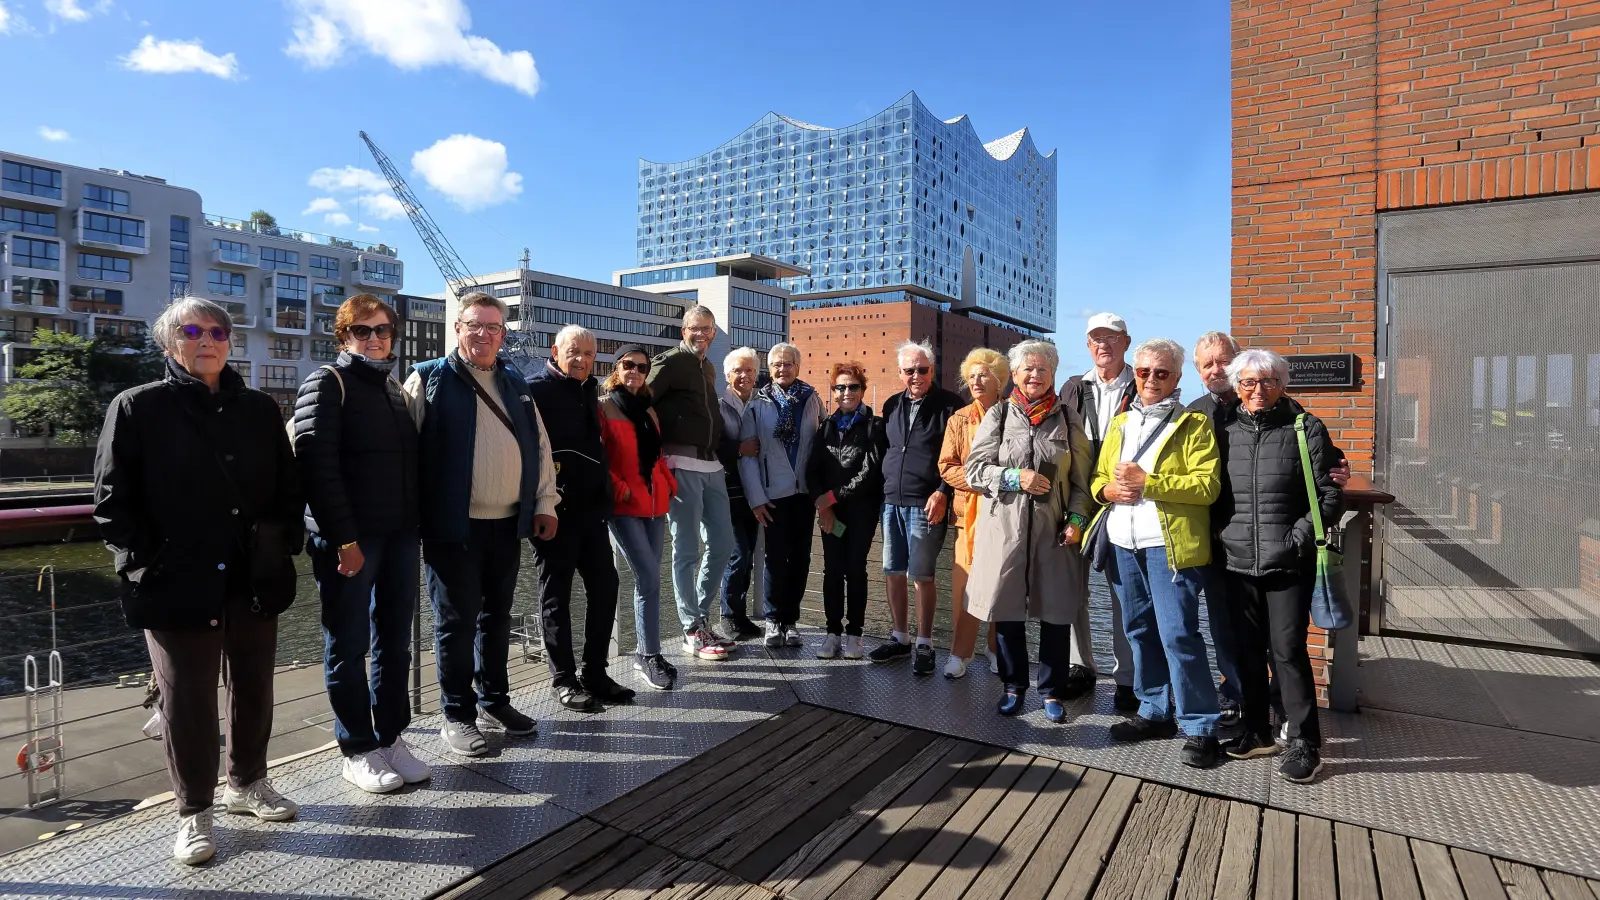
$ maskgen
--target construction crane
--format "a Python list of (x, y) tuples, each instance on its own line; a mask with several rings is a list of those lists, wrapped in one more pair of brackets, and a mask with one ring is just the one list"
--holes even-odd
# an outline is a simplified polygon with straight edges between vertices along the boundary
[[(365, 132), (358, 133), (364, 142), (445, 280), (447, 287), (457, 299), (480, 286), (462, 259), (389, 158)], [(500, 356), (526, 376), (536, 371), (539, 359), (533, 335), (510, 327), (509, 322)], [(524, 249), (524, 268), (528, 253)]]

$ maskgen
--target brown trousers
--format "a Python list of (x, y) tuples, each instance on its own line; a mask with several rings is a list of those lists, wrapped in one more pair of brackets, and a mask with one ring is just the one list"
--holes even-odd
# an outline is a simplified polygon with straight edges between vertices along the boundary
[(188, 631), (145, 631), (160, 698), (168, 772), (181, 815), (190, 815), (210, 808), (214, 804), (219, 762), (218, 729), (218, 676), (221, 668), (227, 693), (226, 714), (227, 775), (230, 785), (243, 788), (267, 776), (267, 749), (273, 721), (273, 679), (277, 632), (277, 618), (265, 618), (250, 611), (248, 600), (230, 600), (219, 627)]

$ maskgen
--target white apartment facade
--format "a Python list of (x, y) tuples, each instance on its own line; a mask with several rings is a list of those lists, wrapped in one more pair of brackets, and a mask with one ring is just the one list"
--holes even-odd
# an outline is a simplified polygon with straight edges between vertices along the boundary
[(715, 314), (718, 330), (707, 356), (718, 364), (735, 347), (752, 347), (763, 355), (775, 344), (786, 341), (789, 333), (789, 291), (780, 286), (782, 280), (806, 276), (809, 270), (766, 257), (753, 254), (735, 254), (715, 258), (618, 270), (613, 275), (613, 285), (670, 298), (687, 305), (700, 304)]

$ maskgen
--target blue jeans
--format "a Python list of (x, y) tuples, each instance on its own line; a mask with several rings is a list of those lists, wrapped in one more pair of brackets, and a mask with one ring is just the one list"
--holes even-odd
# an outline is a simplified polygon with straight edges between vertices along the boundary
[(1201, 569), (1207, 608), (1209, 625), (1217, 671), (1223, 682), (1217, 687), (1222, 697), (1236, 706), (1241, 704), (1243, 699), (1241, 683), (1236, 664), (1236, 636), (1229, 603), (1225, 565), (1214, 549), (1213, 562)]
[(883, 569), (886, 575), (905, 575), (911, 583), (933, 581), (939, 555), (942, 550), (949, 521), (949, 513), (940, 524), (929, 524), (922, 506), (898, 506), (885, 504), (882, 515), (883, 529)]
[[(342, 753), (349, 757), (392, 745), (411, 722), (407, 692), (410, 658), (410, 633), (417, 593), (420, 546), (415, 527), (361, 539), (357, 543), (365, 559), (361, 570), (349, 578), (338, 574), (338, 552), (319, 535), (312, 535), (307, 547), (321, 599), (321, 618), (325, 641), (325, 682), (334, 716), (335, 735)], [(370, 678), (366, 670), (369, 650), (371, 658)]]
[[(730, 516), (734, 545), (722, 582), (722, 603), (721, 610), (723, 618), (748, 617), (747, 595), (752, 585), (752, 574), (757, 557), (757, 548), (762, 528), (743, 496), (730, 500)], [(772, 611), (770, 601), (763, 589), (761, 616), (770, 619)]]
[(467, 543), (430, 540), (423, 542), (426, 580), (435, 613), (436, 659), (444, 717), (456, 723), (473, 723), (476, 718), (476, 706), (491, 708), (509, 703), (508, 663), (512, 604), (521, 558), (521, 543), (517, 535), (517, 517), (492, 520), (470, 519)]
[(1201, 571), (1194, 567), (1171, 571), (1165, 548), (1130, 550), (1114, 546), (1115, 573), (1113, 579), (1122, 606), (1124, 626), (1134, 657), (1134, 691), (1142, 703), (1138, 715), (1151, 720), (1170, 720), (1174, 714), (1168, 698), (1169, 685), (1176, 700), (1176, 717), (1181, 730), (1188, 736), (1214, 735), (1220, 711), (1198, 622)]
[(664, 517), (616, 516), (610, 522), (610, 531), (613, 543), (626, 560), (634, 577), (634, 597), (636, 654), (652, 656), (660, 653), (660, 567), (664, 546)]
[(671, 501), (668, 518), (673, 545), (673, 584), (680, 622), (685, 630), (706, 619), (725, 573), (734, 541), (724, 472), (697, 472), (679, 469), (674, 471), (679, 489)]

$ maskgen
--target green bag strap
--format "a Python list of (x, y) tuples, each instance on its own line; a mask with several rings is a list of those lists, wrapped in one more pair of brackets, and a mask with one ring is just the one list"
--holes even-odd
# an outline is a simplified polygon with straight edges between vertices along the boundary
[(1312, 464), (1305, 431), (1306, 414), (1302, 413), (1296, 416), (1295, 424), (1300, 456), (1307, 489), (1316, 542), (1319, 547), (1325, 544), (1325, 533), (1320, 512), (1320, 505), (1312, 470)]

